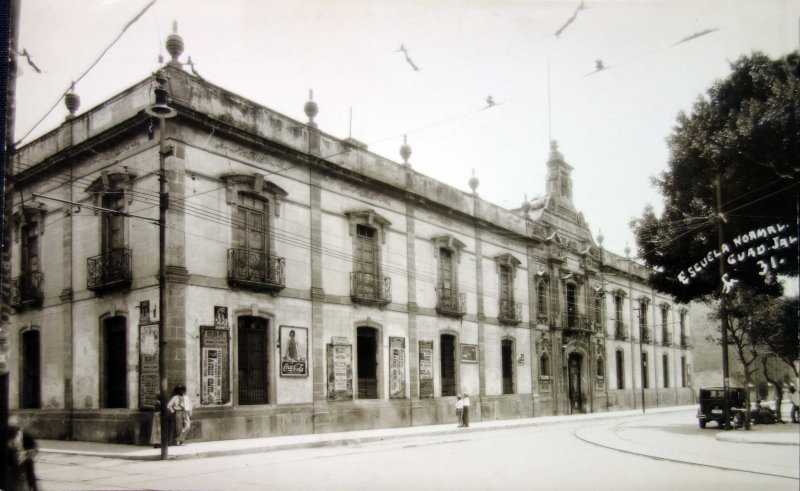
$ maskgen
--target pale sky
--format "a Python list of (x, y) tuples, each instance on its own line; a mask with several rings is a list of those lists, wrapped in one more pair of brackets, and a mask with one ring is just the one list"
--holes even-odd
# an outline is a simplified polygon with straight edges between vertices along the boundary
[[(370, 150), (399, 162), (403, 133), (414, 151), (410, 160), (414, 169), (467, 192), (472, 168), (480, 180), (480, 196), (507, 209), (519, 207), (526, 193), (529, 199), (544, 192), (549, 132), (572, 167), (575, 206), (583, 212), (595, 237), (602, 228), (606, 248), (619, 254), (635, 240), (627, 223), (649, 203), (660, 209), (661, 198), (649, 180), (667, 167), (668, 151), (665, 142), (680, 110), (689, 111), (697, 96), (729, 72), (728, 61), (758, 49), (775, 58), (797, 49), (800, 42), (800, 2), (787, 0), (589, 1), (557, 39), (555, 33), (575, 13), (580, 1), (472, 0), (374, 0), (214, 1), (158, 0), (76, 87), (83, 112), (150, 75), (158, 66), (158, 54), (169, 58), (163, 45), (175, 19), (186, 46), (182, 61), (191, 56), (198, 72), (208, 81), (303, 122), (303, 106), (312, 88), (321, 112), (316, 119), (323, 131), (339, 138), (348, 138), (350, 108), (353, 112), (352, 136), (369, 145)], [(149, 0), (25, 0), (22, 4), (20, 44), (44, 73), (38, 74), (20, 57), (16, 134), (19, 139), (55, 103), (71, 81), (81, 75)], [(67, 112), (62, 102), (30, 136), (38, 136), (60, 124)], [(414, 71), (397, 50), (403, 44), (420, 71)], [(708, 29), (718, 30), (681, 44), (679, 40)], [(591, 75), (599, 58), (607, 69)], [(498, 105), (486, 109), (489, 94)], [(548, 104), (548, 61), (551, 87)]]

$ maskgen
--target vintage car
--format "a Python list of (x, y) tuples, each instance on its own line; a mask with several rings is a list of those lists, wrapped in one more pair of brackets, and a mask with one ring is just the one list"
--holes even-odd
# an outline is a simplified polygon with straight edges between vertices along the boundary
[[(720, 428), (724, 426), (723, 406), (724, 400), (724, 387), (704, 387), (699, 389), (698, 399), (699, 405), (697, 414), (698, 422), (700, 428), (705, 428), (708, 421), (715, 421)], [(734, 387), (728, 387), (728, 398), (730, 411), (729, 418), (733, 425), (737, 426), (741, 425), (743, 414), (746, 408), (746, 396), (744, 388)]]

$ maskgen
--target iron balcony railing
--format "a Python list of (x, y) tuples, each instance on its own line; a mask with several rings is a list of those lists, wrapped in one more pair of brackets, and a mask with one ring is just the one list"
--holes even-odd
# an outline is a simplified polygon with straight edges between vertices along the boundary
[(228, 267), (228, 282), (233, 285), (255, 290), (273, 292), (279, 291), (285, 287), (285, 258), (260, 252), (241, 249), (232, 248), (227, 251)]
[(364, 272), (351, 272), (351, 298), (354, 302), (380, 305), (384, 305), (391, 302), (391, 278)]
[(689, 347), (689, 344), (687, 336), (683, 335), (681, 335), (680, 338), (680, 347), (685, 349)]
[(614, 324), (615, 328), (614, 334), (616, 339), (623, 340), (627, 339), (627, 327), (625, 323), (619, 320), (615, 320)]
[(439, 286), (436, 288), (437, 298), (436, 310), (439, 314), (453, 316), (463, 316), (466, 312), (466, 297), (464, 292), (458, 292), (456, 289)]
[(510, 300), (502, 299), (499, 302), (498, 322), (505, 324), (516, 324), (520, 323), (522, 319), (521, 312), (521, 304)]
[(648, 343), (652, 341), (651, 333), (649, 327), (645, 326), (640, 326), (640, 330), (641, 340), (642, 343)]
[(43, 273), (39, 272), (28, 273), (12, 279), (11, 290), (11, 306), (14, 308), (21, 308), (27, 306), (33, 306), (41, 304), (43, 297)]
[(669, 332), (663, 331), (662, 332), (662, 345), (666, 347), (671, 346), (672, 344), (672, 336)]
[(116, 249), (103, 254), (96, 256), (87, 259), (87, 289), (95, 291), (116, 288), (129, 287), (132, 280), (131, 260), (133, 252), (129, 249)]

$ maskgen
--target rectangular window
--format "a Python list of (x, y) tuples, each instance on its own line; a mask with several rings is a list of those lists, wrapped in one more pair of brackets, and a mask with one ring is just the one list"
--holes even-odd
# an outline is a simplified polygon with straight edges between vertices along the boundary
[(625, 389), (624, 376), (624, 354), (622, 350), (617, 350), (615, 354), (616, 362), (616, 369), (617, 389)]
[(103, 207), (115, 212), (105, 212), (104, 216), (103, 247), (103, 252), (107, 253), (125, 248), (125, 236), (124, 232), (125, 218), (122, 213), (124, 213), (124, 192), (108, 192), (103, 195)]
[(602, 326), (603, 322), (603, 293), (595, 293), (594, 306), (595, 322), (598, 326)]
[(356, 268), (357, 272), (366, 273), (376, 275), (378, 274), (377, 265), (377, 255), (375, 239), (375, 229), (362, 225), (357, 225), (356, 256)]
[(102, 370), (103, 408), (127, 408), (127, 354), (126, 331), (126, 318), (119, 316), (106, 319), (103, 323), (103, 365)]
[(377, 345), (377, 331), (369, 327), (358, 327), (357, 332), (357, 351), (358, 399), (378, 399), (378, 383), (377, 376), (378, 372)]
[(456, 396), (456, 347), (455, 336), (451, 335), (443, 334), (440, 338), (441, 391), (441, 396)]
[(439, 252), (439, 279), (441, 287), (445, 296), (449, 297), (452, 295), (453, 283), (453, 276), (452, 253), (450, 250), (441, 248)]
[(500, 265), (500, 296), (501, 300), (504, 300), (512, 303), (514, 299), (513, 294), (513, 283), (512, 272), (510, 267), (504, 265)]
[(668, 389), (669, 385), (669, 362), (668, 355), (664, 354), (662, 357), (663, 379), (663, 387)]
[(502, 385), (503, 394), (514, 394), (513, 373), (513, 355), (514, 357), (513, 340), (506, 339), (501, 342)]
[(268, 338), (268, 321), (262, 318), (250, 316), (239, 316), (237, 330), (238, 404), (245, 405), (268, 404), (268, 353), (269, 349)]
[(681, 387), (686, 387), (686, 369), (687, 371), (686, 357), (684, 356), (682, 357), (681, 358)]
[(41, 408), (41, 385), (40, 332), (37, 330), (28, 330), (21, 334), (21, 355), (21, 365), (22, 372), (20, 380), (21, 384), (20, 390), (21, 398), (21, 409), (36, 409)]
[(648, 362), (648, 353), (644, 351), (641, 355), (641, 364), (642, 380), (643, 388), (647, 389), (649, 386)]
[(544, 282), (540, 282), (537, 286), (537, 300), (539, 312), (539, 315), (543, 317), (547, 315), (547, 298), (546, 285)]

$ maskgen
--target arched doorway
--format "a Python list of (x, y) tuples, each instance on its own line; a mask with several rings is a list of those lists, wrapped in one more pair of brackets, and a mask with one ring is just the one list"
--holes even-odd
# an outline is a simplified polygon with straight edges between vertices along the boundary
[(568, 376), (569, 390), (568, 394), (572, 413), (579, 412), (584, 412), (584, 402), (582, 382), (583, 364), (583, 355), (577, 352), (571, 352), (568, 357)]

